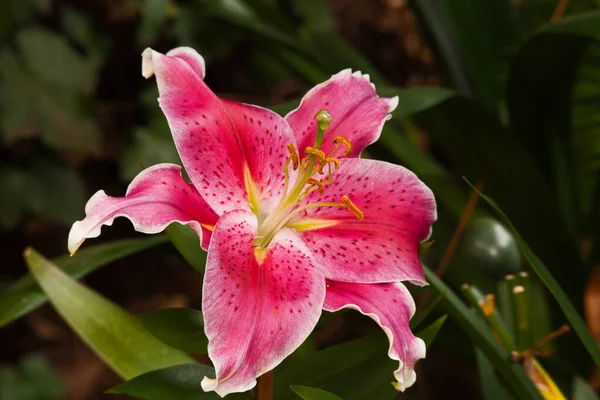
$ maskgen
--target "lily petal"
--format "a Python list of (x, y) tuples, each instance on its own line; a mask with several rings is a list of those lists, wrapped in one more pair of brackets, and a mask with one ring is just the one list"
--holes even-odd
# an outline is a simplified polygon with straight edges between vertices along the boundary
[(122, 216), (128, 218), (132, 223), (136, 231), (151, 234), (161, 232), (172, 222), (178, 222), (190, 226), (198, 235), (203, 248), (207, 249), (210, 238), (211, 231), (205, 228), (216, 225), (217, 217), (191, 184), (187, 183), (181, 175), (181, 167), (173, 164), (159, 164), (144, 170), (134, 178), (127, 190), (125, 197), (108, 197), (103, 190), (96, 192), (90, 199), (85, 207), (86, 217), (82, 220), (74, 223), (69, 233), (68, 246), (70, 253), (74, 254), (84, 241), (88, 238), (94, 238), (99, 236), (103, 225), (111, 226), (115, 218)]
[(145, 77), (156, 76), (160, 96), (159, 103), (168, 121), (179, 154), (189, 176), (198, 191), (218, 215), (237, 209), (250, 209), (250, 205), (257, 207), (249, 197), (253, 196), (252, 189), (259, 191), (256, 195), (265, 201), (267, 207), (278, 200), (283, 188), (283, 166), (289, 155), (287, 144), (295, 144), (294, 136), (288, 124), (274, 112), (263, 108), (219, 99), (204, 82), (204, 59), (192, 49), (175, 49), (164, 55), (148, 48), (143, 52), (142, 71)]
[(325, 133), (321, 150), (328, 154), (333, 148), (332, 141), (335, 136), (343, 136), (352, 143), (352, 151), (349, 157), (359, 157), (364, 148), (378, 139), (385, 121), (391, 118), (390, 114), (396, 107), (398, 103), (398, 98), (381, 98), (376, 95), (375, 86), (371, 83), (368, 75), (364, 75), (357, 71), (353, 73), (349, 68), (334, 75), (328, 80), (316, 86), (305, 95), (298, 108), (290, 112), (285, 118), (294, 131), (298, 145), (302, 149), (307, 146), (312, 146), (315, 140), (316, 128), (315, 114), (322, 109), (326, 109), (332, 117), (332, 121)]
[(361, 283), (379, 283), (409, 280), (417, 284), (426, 284), (421, 263), (418, 257), (419, 244), (430, 236), (432, 223), (437, 219), (435, 200), (432, 191), (410, 171), (400, 166), (380, 161), (363, 159), (342, 159), (339, 169), (333, 173), (333, 182), (326, 186), (323, 196), (315, 190), (304, 200), (304, 204), (319, 202), (339, 202), (346, 194), (364, 215), (364, 219), (360, 220), (346, 207), (326, 207), (310, 208), (304, 212), (304, 218), (315, 221), (314, 228), (300, 232), (301, 237), (320, 259), (326, 278), (341, 281)]
[(308, 251), (291, 229), (284, 229), (278, 233), (264, 253), (256, 253), (253, 245), (257, 224), (255, 214), (240, 210), (228, 213), (221, 217), (215, 229), (209, 249), (205, 278), (202, 307), (205, 321), (205, 331), (209, 341), (208, 351), (216, 371), (216, 379), (205, 377), (201, 384), (205, 391), (215, 391), (222, 396), (232, 392), (240, 392), (248, 390), (255, 386), (257, 377), (274, 368), (303, 342), (313, 329), (320, 315), (325, 295), (325, 280), (316, 267)]
[(390, 358), (399, 361), (399, 368), (393, 373), (397, 381), (395, 386), (398, 390), (402, 391), (414, 384), (416, 377), (414, 369), (415, 363), (426, 355), (426, 349), (424, 341), (414, 336), (410, 330), (409, 322), (415, 312), (415, 303), (409, 292), (402, 283), (368, 284), (359, 284), (338, 282), (328, 280), (327, 284), (325, 304), (323, 308), (328, 311), (337, 311), (344, 308), (348, 308), (356, 310), (376, 321), (384, 331), (390, 343), (388, 354)]

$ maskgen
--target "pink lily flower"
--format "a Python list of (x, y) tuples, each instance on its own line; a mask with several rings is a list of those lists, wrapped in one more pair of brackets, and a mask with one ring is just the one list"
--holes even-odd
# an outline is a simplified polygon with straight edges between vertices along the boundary
[(410, 331), (409, 322), (415, 311), (415, 304), (403, 281), (425, 286), (426, 280), (417, 254), (420, 243), (428, 238), (436, 217), (434, 194), (413, 173), (398, 165), (358, 158), (364, 148), (378, 139), (385, 121), (397, 104), (397, 98), (379, 98), (368, 76), (345, 69), (309, 91), (298, 107), (284, 118), (267, 109), (218, 98), (204, 83), (205, 61), (196, 51), (182, 46), (163, 55), (149, 48), (143, 52), (142, 73), (147, 79), (155, 74), (160, 95), (159, 104), (167, 118), (178, 151), (192, 183), (185, 182), (177, 165), (161, 164), (145, 169), (131, 183), (124, 198), (110, 197), (100, 190), (86, 203), (86, 218), (73, 224), (68, 245), (72, 255), (86, 239), (99, 236), (102, 225), (111, 225), (115, 217), (126, 216), (140, 233), (158, 233), (173, 221), (189, 226), (199, 235), (202, 248), (208, 251), (202, 303), (209, 354), (216, 371), (216, 378), (205, 377), (201, 384), (205, 391), (215, 391), (221, 396), (254, 388), (257, 377), (274, 368), (309, 336), (323, 311), (353, 308), (377, 321), (390, 341), (388, 356), (400, 363), (394, 374), (400, 391), (415, 383), (415, 361), (425, 357), (425, 344)]

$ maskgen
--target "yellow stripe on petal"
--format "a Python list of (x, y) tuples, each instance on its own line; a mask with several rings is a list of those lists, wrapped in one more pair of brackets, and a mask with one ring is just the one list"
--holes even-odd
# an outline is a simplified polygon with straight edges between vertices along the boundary
[(299, 232), (311, 230), (320, 229), (336, 225), (339, 222), (335, 220), (311, 219), (306, 219), (304, 218), (299, 220), (288, 223), (286, 226), (295, 229)]
[(251, 174), (247, 165), (244, 165), (244, 181), (249, 203), (250, 203), (251, 209), (254, 214), (258, 216), (259, 214), (260, 201), (260, 197), (256, 186), (252, 178)]
[(202, 227), (206, 229), (211, 232), (214, 231), (215, 227), (215, 225), (204, 224), (200, 224), (201, 226)]

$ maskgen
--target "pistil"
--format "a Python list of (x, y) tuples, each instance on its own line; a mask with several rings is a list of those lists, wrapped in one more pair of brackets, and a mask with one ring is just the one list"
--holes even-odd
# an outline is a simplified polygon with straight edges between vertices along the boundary
[[(359, 220), (364, 218), (362, 211), (350, 200), (348, 196), (344, 195), (339, 203), (331, 202), (319, 202), (306, 204), (298, 207), (299, 203), (309, 194), (318, 189), (320, 194), (324, 194), (326, 185), (333, 181), (333, 171), (340, 167), (339, 159), (332, 157), (342, 144), (346, 147), (343, 156), (349, 155), (353, 151), (350, 143), (345, 137), (337, 136), (333, 139), (334, 148), (327, 156), (320, 148), (322, 144), (324, 133), (328, 128), (332, 120), (330, 114), (325, 110), (320, 110), (315, 116), (317, 123), (317, 132), (314, 145), (304, 148), (305, 157), (300, 160), (297, 151), (292, 143), (287, 146), (290, 155), (284, 166), (284, 189), (280, 200), (274, 210), (260, 223), (255, 240), (257, 250), (265, 249), (278, 231), (295, 218), (299, 217), (302, 212), (308, 209), (316, 207), (345, 207), (354, 213)], [(294, 171), (300, 169), (295, 181), (291, 189), (289, 180), (290, 176), (289, 171), (290, 163)], [(321, 181), (314, 178), (315, 173), (324, 174), (324, 167), (328, 167), (328, 179)]]

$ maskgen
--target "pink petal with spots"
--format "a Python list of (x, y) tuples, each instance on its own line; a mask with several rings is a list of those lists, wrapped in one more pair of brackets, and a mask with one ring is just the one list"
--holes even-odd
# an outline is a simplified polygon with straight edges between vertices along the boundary
[(304, 231), (300, 233), (307, 245), (318, 257), (328, 279), (361, 283), (378, 283), (410, 280), (417, 284), (425, 284), (426, 282), (418, 255), (419, 244), (430, 236), (432, 223), (437, 219), (435, 200), (432, 191), (410, 171), (400, 166), (379, 161), (362, 159), (342, 159), (340, 168), (333, 173), (333, 182), (326, 186), (322, 196), (315, 190), (304, 200), (304, 204), (318, 202), (339, 202), (346, 194), (364, 214), (364, 220), (360, 220), (346, 207), (321, 207), (308, 209), (302, 214), (310, 219), (336, 221), (334, 225), (318, 229)]
[(206, 334), (209, 340), (208, 352), (216, 371), (216, 379), (204, 378), (201, 385), (205, 391), (216, 391), (221, 397), (229, 393), (246, 391), (255, 386), (257, 377), (274, 368), (303, 342), (313, 329), (320, 315), (325, 295), (325, 280), (315, 265), (308, 250), (291, 229), (284, 229), (275, 236), (261, 262), (257, 261), (253, 245), (257, 224), (255, 214), (240, 210), (223, 215), (216, 226), (209, 249), (204, 285), (202, 310), (204, 314)]
[(206, 249), (210, 240), (211, 232), (203, 226), (215, 226), (217, 217), (191, 184), (187, 183), (181, 176), (181, 167), (171, 164), (159, 164), (144, 170), (132, 181), (127, 190), (125, 197), (108, 197), (102, 189), (91, 197), (85, 207), (86, 217), (82, 220), (74, 223), (69, 233), (68, 246), (70, 253), (74, 254), (84, 241), (88, 238), (94, 238), (99, 236), (103, 225), (111, 226), (115, 218), (123, 216), (131, 221), (136, 231), (149, 234), (161, 232), (172, 222), (178, 222), (189, 226), (197, 233), (201, 240), (202, 247)]
[[(327, 81), (316, 86), (305, 95), (297, 109), (289, 113), (285, 118), (294, 131), (298, 145), (301, 149), (314, 144), (316, 133), (316, 122), (313, 117), (320, 109), (326, 109), (332, 117), (332, 121), (324, 136), (322, 150), (327, 154), (333, 149), (332, 141), (335, 136), (342, 136), (348, 139), (352, 144), (353, 150), (349, 157), (359, 157), (364, 148), (378, 139), (385, 121), (391, 118), (390, 114), (396, 107), (398, 103), (397, 97), (391, 98), (381, 98), (377, 96), (374, 85), (370, 81), (368, 75), (363, 75), (358, 71), (353, 73), (348, 68), (333, 76)], [(336, 155), (340, 155), (342, 151), (338, 151)]]
[(286, 144), (296, 144), (291, 129), (285, 121), (275, 113), (263, 108), (219, 99), (203, 81), (204, 60), (194, 51), (186, 47), (186, 51), (175, 49), (164, 55), (147, 48), (143, 54), (143, 74), (147, 77), (156, 75), (160, 95), (159, 103), (168, 121), (176, 146), (187, 172), (198, 191), (219, 215), (235, 209), (249, 209), (245, 177), (247, 167), (266, 209), (278, 200), (283, 188), (283, 165), (289, 155)]
[(328, 311), (337, 311), (344, 308), (348, 308), (356, 310), (376, 321), (384, 331), (390, 343), (388, 354), (391, 359), (399, 361), (399, 368), (393, 373), (397, 381), (395, 385), (397, 389), (403, 391), (414, 384), (417, 375), (414, 370), (415, 364), (419, 359), (425, 358), (426, 352), (425, 344), (421, 339), (414, 336), (410, 330), (409, 322), (415, 312), (415, 302), (403, 283), (365, 284), (345, 283), (327, 280), (327, 284), (325, 304), (323, 308)]

